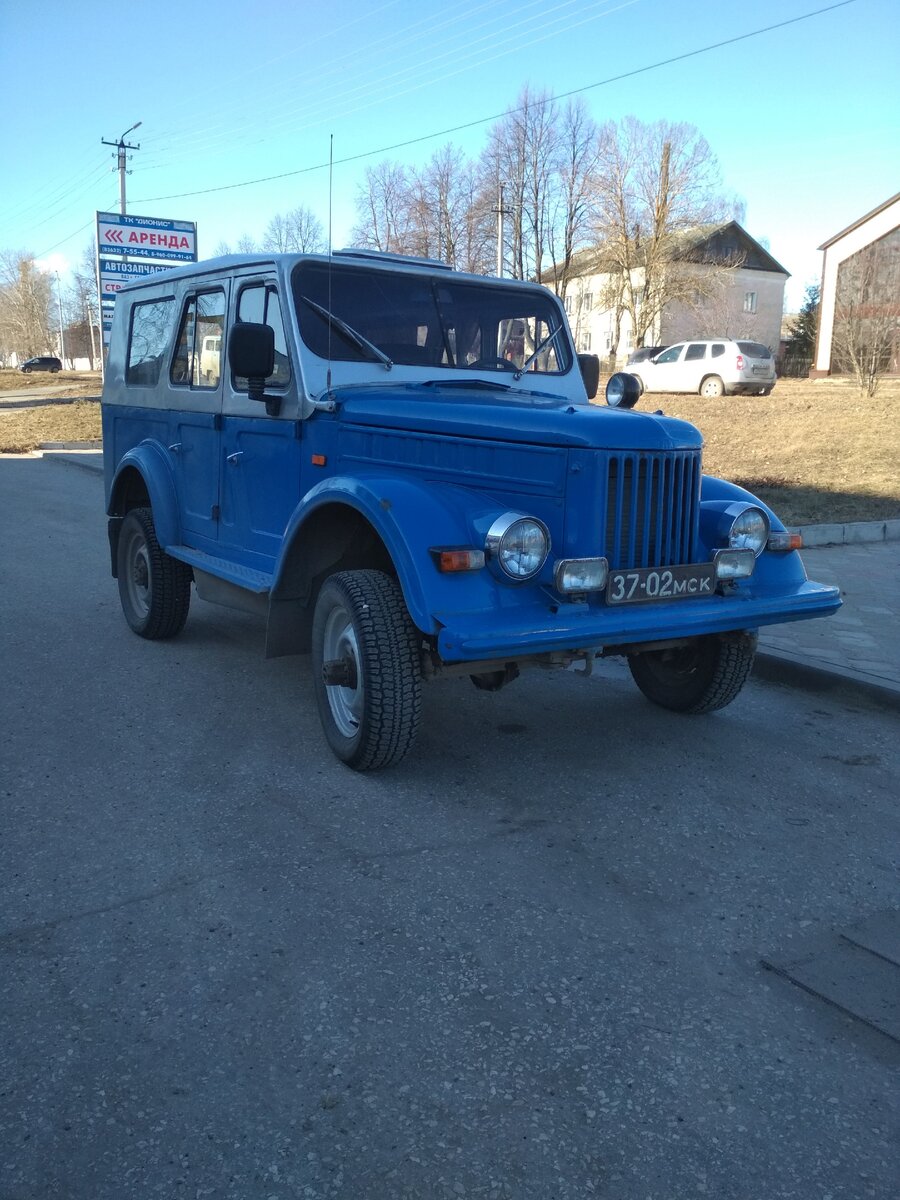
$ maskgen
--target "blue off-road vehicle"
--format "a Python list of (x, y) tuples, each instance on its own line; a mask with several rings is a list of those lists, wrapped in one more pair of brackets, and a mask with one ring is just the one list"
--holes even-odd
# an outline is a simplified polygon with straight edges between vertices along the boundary
[(468, 674), (478, 688), (497, 690), (529, 665), (564, 666), (622, 654), (646, 697), (670, 709), (697, 714), (724, 706), (737, 695), (751, 668), (758, 626), (827, 614), (839, 607), (838, 590), (808, 581), (793, 537), (766, 506), (740, 487), (702, 474), (702, 438), (691, 424), (631, 408), (639, 388), (628, 376), (612, 377), (605, 406), (595, 406), (598, 360), (576, 354), (560, 300), (540, 285), (456, 273), (436, 262), (347, 250), (330, 256), (289, 255), (229, 257), (159, 273), (118, 293), (103, 400), (105, 479), (112, 565), (127, 622), (143, 638), (172, 638), (185, 626), (193, 584), (200, 598), (265, 614), (268, 655), (311, 653), (317, 704), (326, 736), (338, 758), (359, 771), (398, 762), (414, 743), (423, 682), (448, 674)]

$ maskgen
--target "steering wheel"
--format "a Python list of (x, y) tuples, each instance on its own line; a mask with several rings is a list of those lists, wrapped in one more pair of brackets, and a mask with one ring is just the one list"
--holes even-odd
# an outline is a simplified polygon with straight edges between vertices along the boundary
[(482, 357), (466, 365), (471, 369), (476, 369), (488, 367), (501, 369), (515, 372), (518, 369), (515, 363), (503, 358), (497, 357)]

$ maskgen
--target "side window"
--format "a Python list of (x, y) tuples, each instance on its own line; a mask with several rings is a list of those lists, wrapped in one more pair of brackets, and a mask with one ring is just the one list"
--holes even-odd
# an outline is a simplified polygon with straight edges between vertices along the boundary
[(685, 361), (691, 361), (703, 359), (706, 353), (706, 345), (697, 343), (688, 345), (685, 355)]
[(672, 363), (678, 360), (684, 347), (684, 344), (678, 344), (671, 347), (658, 356), (654, 361), (658, 364)]
[(714, 343), (711, 348), (711, 357), (716, 358), (725, 354), (725, 345), (721, 343)]
[(178, 336), (175, 357), (172, 364), (171, 379), (174, 384), (185, 384), (200, 388), (216, 388), (221, 374), (222, 340), (225, 318), (225, 294), (221, 289), (192, 296), (186, 301)]
[(132, 309), (126, 365), (126, 384), (140, 386), (155, 386), (158, 382), (161, 364), (167, 351), (174, 315), (174, 298), (170, 297), (165, 299), (136, 303)]
[[(283, 319), (277, 290), (270, 284), (253, 284), (242, 289), (238, 299), (237, 318), (239, 322), (250, 322), (269, 325), (274, 330), (275, 362), (273, 373), (266, 379), (266, 387), (285, 387), (291, 381), (291, 371)], [(247, 379), (242, 377), (234, 377), (235, 390), (247, 390)]]

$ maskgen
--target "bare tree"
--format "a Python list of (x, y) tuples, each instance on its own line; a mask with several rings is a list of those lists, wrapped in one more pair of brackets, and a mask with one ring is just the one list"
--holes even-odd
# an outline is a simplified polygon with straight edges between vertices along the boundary
[(214, 252), (214, 257), (226, 256), (234, 253), (245, 254), (251, 254), (258, 253), (260, 248), (254, 240), (249, 234), (244, 233), (239, 238), (234, 249), (229, 242), (222, 239), (217, 245)]
[(99, 356), (101, 352), (101, 336), (98, 321), (99, 307), (97, 285), (95, 243), (91, 240), (84, 249), (80, 263), (73, 269), (71, 282), (64, 296), (65, 340), (67, 355), (70, 359), (83, 358), (88, 360), (92, 369), (99, 367)]
[(398, 253), (409, 253), (409, 201), (410, 187), (407, 171), (401, 164), (385, 160), (366, 170), (364, 184), (360, 186), (356, 197), (357, 221), (351, 235), (353, 244), (367, 248)]
[(571, 275), (574, 254), (589, 238), (592, 229), (600, 146), (598, 126), (589, 115), (583, 101), (580, 97), (576, 102), (569, 102), (563, 112), (557, 145), (558, 155), (555, 165), (558, 183), (553, 199), (553, 212), (548, 231), (548, 250), (555, 267), (553, 282), (557, 295), (565, 295)]
[(50, 277), (38, 270), (33, 256), (23, 252), (5, 251), (0, 254), (0, 348), (6, 358), (14, 352), (20, 360), (56, 349), (50, 329), (55, 328), (51, 319), (52, 290)]
[(321, 222), (310, 209), (300, 206), (284, 214), (276, 214), (270, 221), (263, 236), (261, 245), (264, 250), (282, 253), (319, 253), (327, 249), (327, 243)]
[(900, 351), (900, 235), (895, 231), (863, 249), (839, 265), (837, 281), (832, 347), (833, 364), (837, 370), (850, 372), (855, 376), (862, 394), (871, 397), (876, 393), (881, 375), (895, 368)]
[(680, 244), (688, 231), (724, 220), (731, 204), (720, 191), (718, 165), (706, 140), (693, 126), (663, 122), (647, 125), (630, 116), (617, 125), (607, 125), (602, 132), (596, 196), (597, 208), (596, 233), (600, 245), (604, 272), (618, 277), (611, 285), (621, 304), (617, 325), (626, 314), (630, 319), (635, 345), (641, 345), (656, 326), (664, 309), (673, 301), (689, 302), (703, 280), (696, 270), (685, 269), (680, 260)]
[(547, 91), (533, 92), (527, 85), (517, 99), (515, 108), (491, 128), (487, 147), (482, 158), (485, 180), (493, 182), (494, 194), (499, 197), (502, 183), (505, 214), (503, 255), (506, 267), (514, 278), (539, 278), (549, 249), (552, 218), (558, 181), (557, 169), (560, 141), (557, 103)]

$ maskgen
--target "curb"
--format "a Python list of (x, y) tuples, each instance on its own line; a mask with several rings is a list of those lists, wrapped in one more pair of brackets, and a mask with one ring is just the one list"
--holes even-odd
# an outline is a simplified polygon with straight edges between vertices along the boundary
[(97, 474), (103, 474), (102, 444), (98, 442), (92, 443), (43, 443), (36, 452), (36, 456), (52, 461), (66, 463)]
[(855, 522), (798, 526), (788, 526), (789, 532), (802, 534), (803, 544), (801, 550), (834, 545), (871, 543), (875, 542), (900, 540), (900, 519), (890, 519), (881, 521)]
[(824, 666), (813, 665), (810, 661), (781, 652), (760, 649), (757, 653), (752, 673), (756, 677), (771, 682), (786, 684), (812, 692), (825, 693), (839, 692), (842, 698), (851, 699), (855, 697), (872, 703), (882, 709), (900, 710), (900, 687), (887, 682), (882, 683), (835, 664)]

